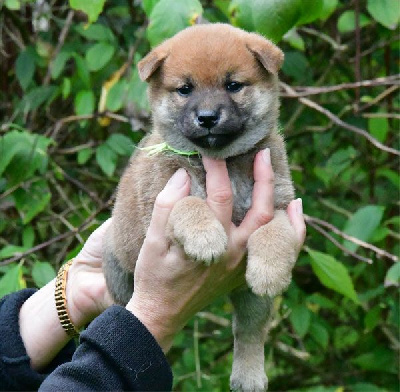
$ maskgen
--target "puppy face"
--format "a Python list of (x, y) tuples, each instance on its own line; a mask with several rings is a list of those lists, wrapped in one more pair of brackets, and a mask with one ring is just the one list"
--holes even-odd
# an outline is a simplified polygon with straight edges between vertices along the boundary
[(283, 61), (283, 53), (269, 41), (256, 34), (246, 32), (228, 25), (220, 24), (210, 24), (191, 27), (179, 33), (156, 48), (138, 63), (140, 78), (149, 82), (149, 96), (152, 107), (154, 125), (168, 143), (174, 148), (187, 151), (196, 150), (205, 155), (222, 159), (247, 152), (258, 142), (265, 137), (276, 124), (279, 104), (278, 100), (277, 73)]

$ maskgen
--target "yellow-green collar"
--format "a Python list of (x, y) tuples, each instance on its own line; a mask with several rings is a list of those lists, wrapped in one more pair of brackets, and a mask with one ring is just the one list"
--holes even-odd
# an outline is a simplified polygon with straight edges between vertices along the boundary
[(146, 151), (149, 156), (153, 156), (163, 152), (171, 152), (178, 155), (185, 156), (191, 156), (196, 155), (200, 156), (200, 153), (197, 151), (185, 151), (176, 149), (172, 147), (165, 142), (158, 144), (149, 146), (141, 148), (139, 149)]

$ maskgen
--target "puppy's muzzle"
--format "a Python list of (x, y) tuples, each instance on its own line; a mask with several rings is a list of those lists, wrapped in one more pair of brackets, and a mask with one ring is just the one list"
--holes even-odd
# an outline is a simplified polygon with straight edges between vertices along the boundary
[(210, 110), (203, 110), (198, 112), (194, 119), (195, 125), (199, 126), (203, 128), (210, 129), (217, 125), (220, 119), (220, 113), (216, 111)]

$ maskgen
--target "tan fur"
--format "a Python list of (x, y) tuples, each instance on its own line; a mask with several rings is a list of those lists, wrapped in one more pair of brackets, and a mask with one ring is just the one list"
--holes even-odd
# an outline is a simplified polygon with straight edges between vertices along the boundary
[[(149, 95), (153, 113), (153, 132), (141, 142), (141, 147), (154, 145), (165, 141), (175, 148), (186, 151), (197, 150), (203, 155), (226, 160), (234, 197), (233, 222), (239, 225), (250, 206), (253, 183), (253, 159), (259, 150), (269, 147), (275, 176), (275, 218), (252, 234), (248, 242), (248, 263), (246, 275), (248, 286), (233, 293), (231, 297), (235, 310), (233, 327), (235, 339), (234, 360), (230, 388), (242, 391), (264, 391), (267, 387), (267, 379), (264, 373), (264, 353), (263, 348), (271, 298), (284, 290), (290, 282), (292, 268), (295, 261), (295, 235), (284, 210), (294, 195), (283, 139), (277, 129), (279, 103), (277, 73), (283, 61), (283, 54), (275, 45), (256, 34), (246, 32), (228, 25), (213, 24), (190, 27), (151, 51), (138, 65), (140, 77), (149, 82)], [(206, 263), (216, 262), (226, 249), (227, 237), (222, 226), (205, 203), (205, 172), (200, 158), (195, 156), (189, 158), (171, 153), (150, 156), (146, 151), (138, 149), (134, 154), (120, 182), (113, 214), (113, 223), (106, 237), (104, 270), (108, 286), (116, 301), (123, 304), (129, 300), (133, 289), (132, 275), (137, 257), (149, 223), (155, 198), (178, 168), (184, 167), (191, 176), (191, 196), (177, 203), (170, 216), (167, 233), (172, 241), (180, 243), (191, 258)], [(212, 110), (217, 107), (220, 115), (218, 127), (207, 132), (219, 134), (227, 133), (232, 140), (220, 148), (199, 147), (191, 136), (197, 137), (205, 129), (192, 125), (198, 110)], [(242, 90), (231, 94), (225, 90), (227, 79), (245, 83)], [(190, 97), (180, 96), (175, 90), (189, 81), (195, 87)]]

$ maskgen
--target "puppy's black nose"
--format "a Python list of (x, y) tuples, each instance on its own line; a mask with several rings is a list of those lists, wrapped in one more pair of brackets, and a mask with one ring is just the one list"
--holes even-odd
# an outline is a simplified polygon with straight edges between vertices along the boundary
[(199, 126), (203, 127), (204, 128), (210, 129), (216, 125), (218, 123), (220, 116), (218, 112), (210, 110), (202, 110), (197, 113), (197, 116), (195, 120)]

